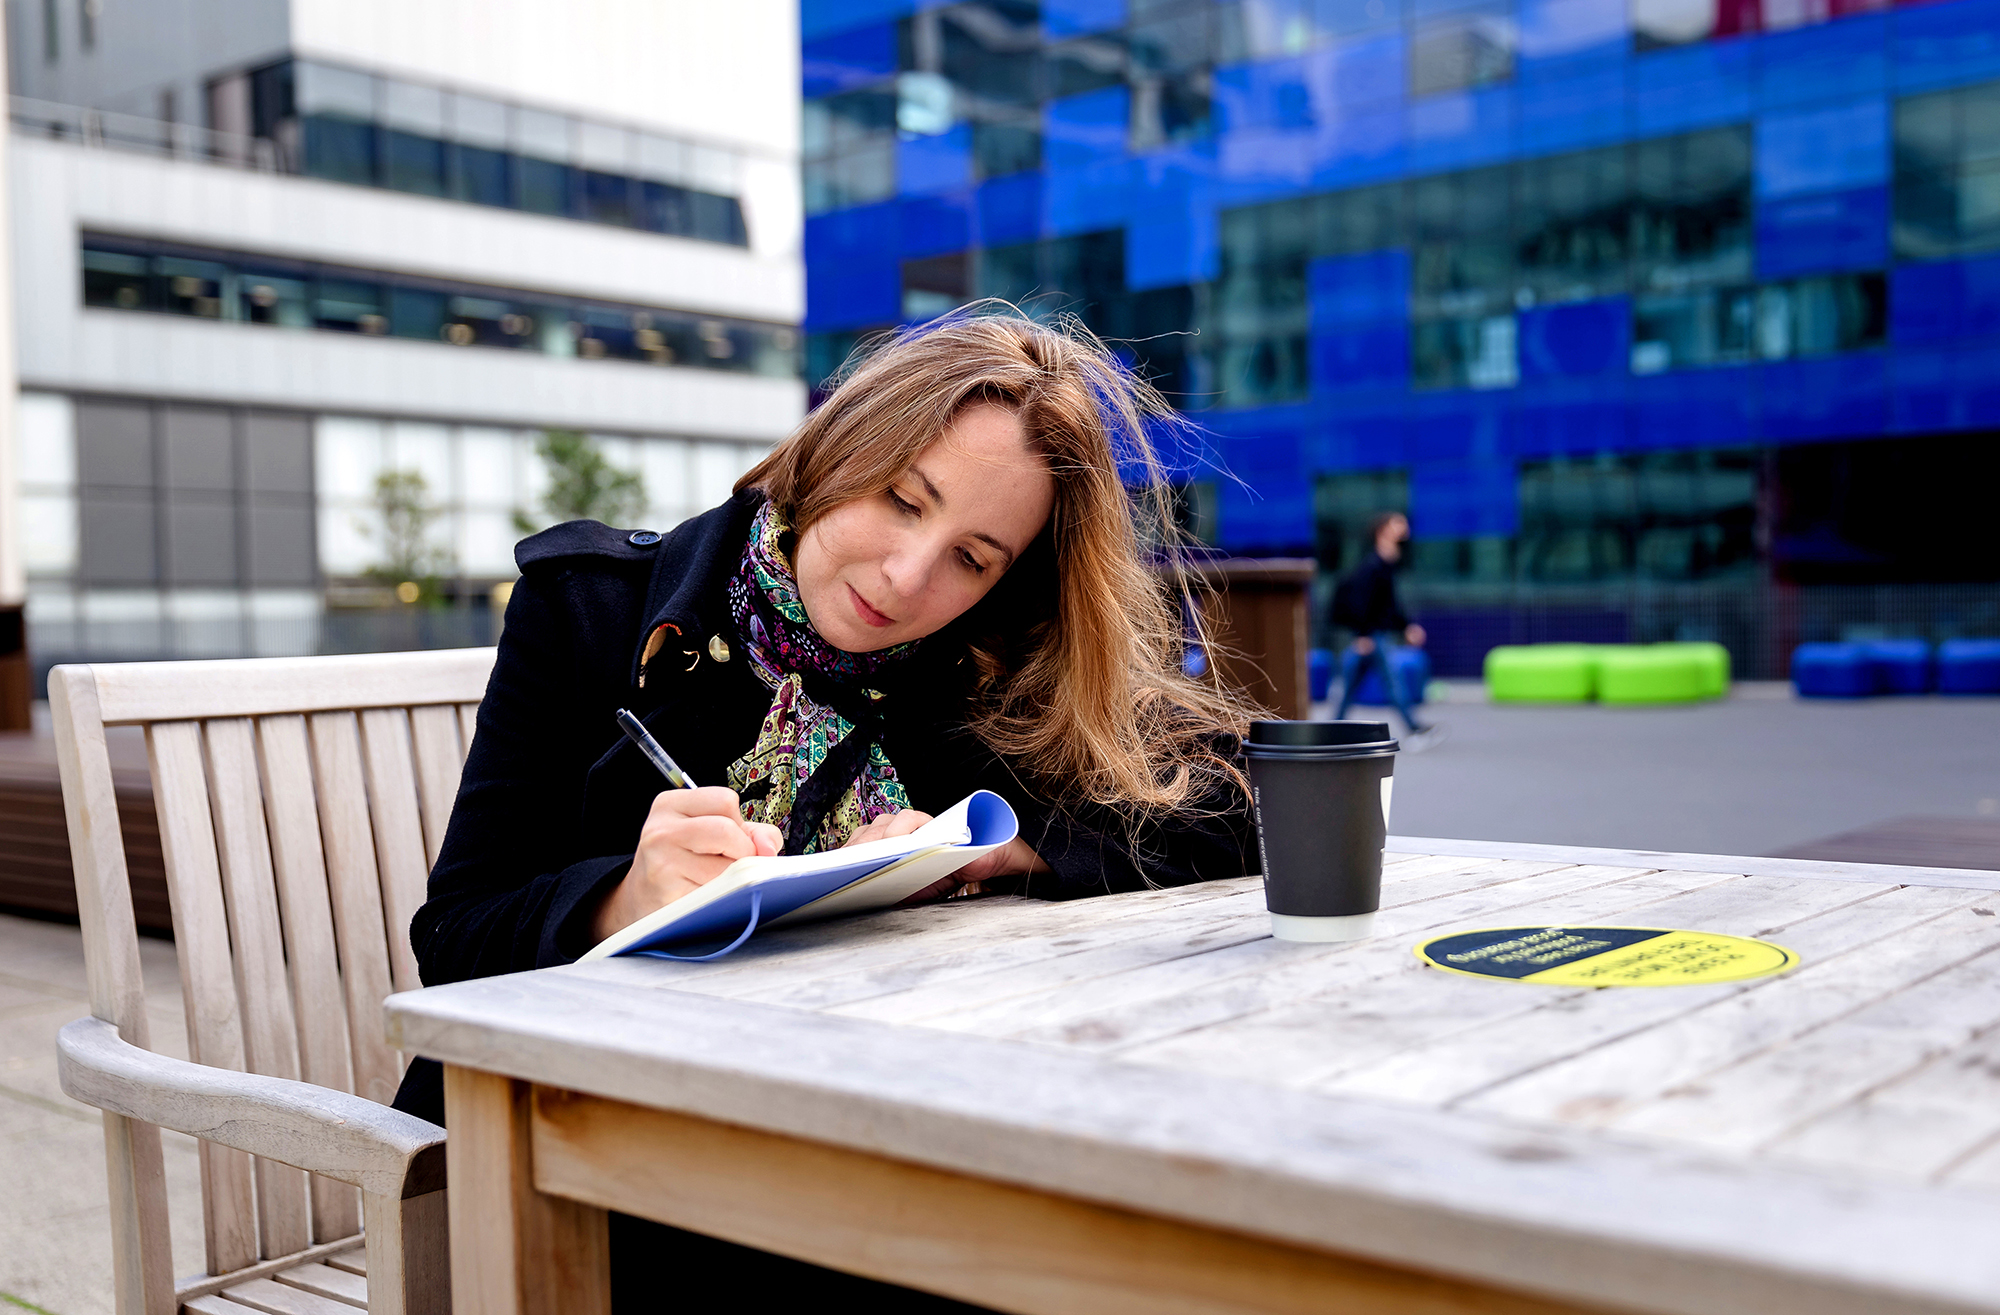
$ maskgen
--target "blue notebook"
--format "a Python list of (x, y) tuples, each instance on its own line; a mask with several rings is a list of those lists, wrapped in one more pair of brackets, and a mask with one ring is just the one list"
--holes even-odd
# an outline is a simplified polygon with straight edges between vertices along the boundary
[(980, 857), (1011, 841), (1018, 833), (1018, 818), (999, 795), (983, 790), (972, 794), (911, 834), (805, 856), (754, 857), (738, 860), (706, 885), (613, 934), (581, 957), (580, 963), (630, 953), (689, 960), (715, 959), (742, 945), (760, 926), (794, 923), (897, 905)]

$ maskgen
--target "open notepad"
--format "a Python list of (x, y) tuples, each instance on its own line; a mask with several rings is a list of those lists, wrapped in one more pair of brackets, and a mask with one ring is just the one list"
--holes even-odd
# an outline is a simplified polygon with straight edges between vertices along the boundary
[(804, 921), (896, 905), (1009, 841), (1019, 832), (1016, 816), (1001, 796), (984, 790), (974, 793), (910, 834), (811, 855), (742, 858), (706, 885), (613, 934), (581, 957), (584, 962), (620, 955), (643, 954), (690, 960), (718, 958), (743, 944), (760, 926)]

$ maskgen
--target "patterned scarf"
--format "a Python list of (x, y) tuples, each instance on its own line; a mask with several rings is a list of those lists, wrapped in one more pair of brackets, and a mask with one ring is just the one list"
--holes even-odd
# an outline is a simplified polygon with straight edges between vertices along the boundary
[[(810, 624), (789, 559), (791, 529), (768, 502), (757, 513), (742, 562), (726, 588), (731, 613), (753, 669), (774, 694), (754, 747), (727, 769), (727, 784), (741, 796), (744, 820), (770, 823), (787, 835), (785, 854), (811, 853), (840, 847), (862, 825), (910, 806), (895, 769), (876, 739), (877, 725), (866, 709), (884, 696), (868, 684), (916, 648), (915, 642), (869, 653), (850, 653), (828, 644)], [(864, 723), (857, 737), (857, 723), (830, 704), (841, 703)]]

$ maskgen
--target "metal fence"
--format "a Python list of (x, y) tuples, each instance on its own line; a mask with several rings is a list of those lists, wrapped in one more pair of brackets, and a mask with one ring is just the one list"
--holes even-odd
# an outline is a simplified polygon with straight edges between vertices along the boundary
[(24, 135), (183, 160), (197, 160), (272, 173), (297, 173), (295, 153), (276, 140), (214, 130), (197, 124), (164, 120), (13, 96), (10, 101), (13, 130)]

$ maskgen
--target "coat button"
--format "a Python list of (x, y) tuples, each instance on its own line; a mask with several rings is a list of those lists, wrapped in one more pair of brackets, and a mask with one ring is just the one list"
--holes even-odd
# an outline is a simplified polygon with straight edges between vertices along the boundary
[(660, 542), (662, 537), (659, 533), (648, 530), (637, 530), (628, 535), (628, 543), (638, 547), (650, 547)]
[(729, 645), (718, 633), (708, 641), (707, 650), (709, 656), (718, 663), (727, 663), (731, 657), (731, 650)]

